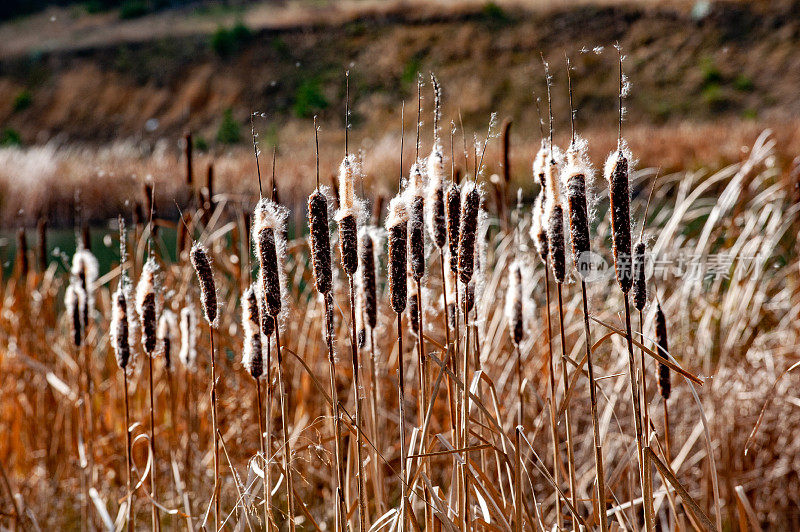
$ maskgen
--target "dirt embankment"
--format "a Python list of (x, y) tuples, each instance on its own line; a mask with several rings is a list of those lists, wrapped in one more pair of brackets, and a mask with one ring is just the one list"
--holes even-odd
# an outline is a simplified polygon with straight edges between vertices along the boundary
[[(630, 121), (638, 124), (717, 120), (721, 117), (768, 120), (794, 119), (800, 112), (796, 89), (800, 76), (800, 5), (793, 1), (769, 7), (732, 3), (711, 4), (708, 12), (692, 12), (683, 7), (587, 6), (545, 13), (487, 6), (441, 13), (396, 10), (362, 15), (345, 22), (266, 29), (231, 37), (229, 43), (213, 47), (210, 36), (198, 35), (17, 56), (0, 60), (0, 120), (7, 133), (18, 133), (23, 143), (40, 143), (57, 138), (95, 143), (127, 138), (147, 140), (178, 135), (188, 127), (213, 143), (226, 108), (231, 109), (234, 120), (244, 125), (250, 109), (264, 110), (274, 125), (268, 135), (280, 136), (281, 124), (317, 114), (339, 128), (344, 94), (343, 71), (350, 68), (355, 127), (383, 131), (397, 120), (400, 99), (414, 100), (416, 72), (435, 71), (445, 86), (447, 116), (461, 111), (466, 123), (477, 128), (493, 110), (533, 132), (537, 120), (533, 89), (541, 96), (545, 90), (539, 52), (550, 62), (557, 88), (553, 98), (558, 127), (565, 127), (568, 118), (564, 60), (565, 52), (572, 58), (578, 128), (591, 128), (614, 123), (617, 80), (616, 54), (611, 45), (619, 40), (627, 56), (625, 66), (634, 88), (627, 103)], [(579, 51), (604, 46), (602, 54)]]

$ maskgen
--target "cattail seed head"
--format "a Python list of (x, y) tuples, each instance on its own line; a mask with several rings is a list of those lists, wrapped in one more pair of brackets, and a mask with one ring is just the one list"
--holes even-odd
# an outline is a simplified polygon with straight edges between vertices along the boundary
[(579, 275), (583, 276), (589, 273), (584, 266), (590, 249), (589, 220), (587, 194), (587, 183), (591, 175), (591, 169), (585, 156), (585, 143), (581, 142), (572, 144), (567, 152), (567, 165), (563, 173), (563, 177), (569, 213), (570, 234), (571, 238), (574, 263)]
[(633, 264), (634, 273), (633, 296), (634, 306), (640, 311), (644, 310), (647, 300), (647, 291), (645, 274), (646, 250), (646, 245), (643, 241), (639, 241), (634, 247)]
[(420, 323), (420, 316), (419, 312), (420, 306), (420, 295), (417, 289), (417, 286), (413, 278), (409, 273), (409, 278), (407, 279), (408, 289), (408, 312), (411, 329), (412, 334), (417, 335)]
[(282, 309), (283, 289), (283, 272), (282, 265), (285, 246), (282, 236), (286, 217), (286, 209), (271, 201), (264, 198), (258, 202), (254, 214), (254, 222), (253, 237), (257, 256), (259, 261), (261, 289), (265, 300), (267, 312), (274, 318), (278, 316)]
[(357, 171), (357, 161), (354, 155), (347, 155), (340, 165), (339, 178), (339, 199), (340, 205), (336, 216), (338, 223), (339, 239), (342, 267), (348, 275), (353, 275), (358, 267), (358, 220), (359, 210), (356, 205), (355, 190), (355, 178)]
[(80, 347), (82, 343), (84, 323), (83, 318), (84, 318), (86, 303), (86, 295), (79, 281), (73, 279), (67, 288), (65, 294), (65, 304), (72, 333), (73, 342), (76, 347)]
[(131, 352), (130, 346), (128, 320), (128, 293), (121, 282), (113, 295), (112, 310), (112, 317), (110, 331), (111, 339), (118, 365), (122, 370), (126, 370), (129, 360)]
[(242, 365), (254, 379), (260, 378), (263, 373), (263, 360), (259, 304), (257, 296), (257, 286), (254, 282), (245, 291), (242, 297), (242, 324), (244, 335), (244, 346), (242, 360)]
[(73, 256), (71, 268), (72, 275), (78, 279), (86, 295), (86, 302), (83, 319), (84, 324), (89, 324), (89, 316), (94, 312), (95, 292), (95, 282), (97, 281), (99, 269), (96, 257), (86, 248), (80, 246)]
[(458, 258), (459, 279), (465, 284), (469, 283), (474, 272), (475, 260), (475, 248), (477, 233), (478, 217), (478, 213), (481, 200), (481, 193), (477, 187), (473, 186), (466, 190), (463, 200), (460, 220)]
[(506, 305), (505, 310), (512, 339), (515, 344), (519, 345), (523, 338), (524, 331), (523, 312), (523, 298), (522, 271), (520, 261), (514, 260), (509, 269), (509, 276), (506, 297)]
[(190, 258), (199, 282), (201, 291), (201, 301), (204, 314), (206, 321), (213, 327), (217, 327), (218, 309), (218, 305), (215, 280), (206, 248), (200, 242), (195, 242), (191, 249)]
[(177, 336), (177, 329), (178, 327), (176, 314), (168, 309), (164, 309), (159, 320), (158, 333), (158, 339), (161, 345), (165, 366), (167, 370), (171, 370), (172, 352), (172, 347)]
[(183, 365), (190, 370), (195, 370), (197, 354), (196, 347), (197, 319), (195, 311), (192, 306), (187, 306), (181, 309), (180, 316), (181, 348), (180, 347), (179, 357)]
[(376, 276), (376, 265), (374, 245), (374, 241), (368, 229), (362, 230), (360, 253), (361, 292), (363, 300), (364, 319), (371, 330), (377, 326), (377, 299)]
[(446, 222), (449, 252), (449, 259), (450, 269), (453, 274), (456, 274), (458, 270), (458, 252), (460, 223), (461, 203), (461, 187), (455, 182), (451, 182), (447, 189), (445, 198), (446, 210)]
[(415, 280), (421, 279), (424, 274), (425, 266), (424, 223), (424, 179), (418, 162), (411, 166), (408, 189), (405, 190), (408, 206), (409, 218), (408, 231), (409, 261), (411, 265), (411, 274)]
[(550, 214), (548, 220), (548, 241), (552, 257), (551, 264), (552, 272), (557, 283), (563, 283), (565, 280), (566, 268), (563, 211), (561, 204), (553, 204), (550, 209)]
[(532, 222), (530, 232), (530, 236), (542, 261), (546, 261), (549, 255), (549, 244), (547, 236), (546, 224), (544, 221), (544, 198), (545, 200), (544, 188), (536, 198), (532, 212)]
[(605, 175), (609, 184), (613, 250), (617, 282), (624, 293), (628, 293), (631, 289), (633, 280), (631, 254), (631, 225), (629, 187), (629, 164), (630, 156), (625, 149), (622, 147), (609, 156), (605, 165)]
[(136, 307), (140, 318), (142, 330), (142, 345), (146, 353), (151, 356), (154, 354), (157, 342), (157, 325), (156, 292), (158, 280), (158, 265), (154, 258), (150, 257), (146, 262), (143, 268), (136, 290)]
[[(656, 341), (658, 348), (658, 354), (665, 358), (669, 351), (667, 335), (666, 319), (659, 302), (657, 306), (656, 317)], [(670, 397), (671, 392), (670, 371), (669, 367), (659, 362), (658, 375), (660, 393), (665, 401)]]
[(403, 195), (399, 194), (390, 201), (389, 211), (386, 221), (386, 228), (388, 232), (388, 257), (389, 261), (388, 278), (391, 306), (395, 313), (400, 314), (405, 309), (407, 301), (407, 251), (408, 229), (408, 213)]
[(544, 138), (541, 142), (541, 146), (534, 159), (533, 166), (533, 173), (535, 178), (543, 190), (546, 188), (546, 172), (548, 161), (548, 157), (549, 151), (547, 146), (547, 142)]
[[(475, 303), (475, 281), (471, 281), (462, 289), (462, 307), (465, 307), (465, 312), (468, 316), (474, 307)], [(467, 318), (468, 323), (470, 318)]]
[(328, 203), (326, 195), (317, 188), (308, 198), (308, 220), (310, 231), (310, 235), (312, 262), (316, 288), (321, 293), (326, 293), (332, 289), (332, 271), (330, 238), (328, 222)]
[(366, 326), (364, 308), (364, 294), (363, 290), (359, 290), (356, 294), (355, 304), (356, 303), (355, 315), (356, 321), (356, 338), (358, 349), (363, 349), (366, 343)]
[(436, 142), (427, 160), (428, 196), (427, 200), (428, 206), (428, 224), (430, 233), (435, 246), (440, 249), (444, 247), (447, 239), (447, 224), (445, 215), (444, 192), (444, 160), (441, 146)]

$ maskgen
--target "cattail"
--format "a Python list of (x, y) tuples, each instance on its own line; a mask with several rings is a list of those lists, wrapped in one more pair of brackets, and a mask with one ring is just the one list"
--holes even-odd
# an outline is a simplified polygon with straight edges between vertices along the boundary
[(418, 162), (413, 164), (410, 172), (409, 185), (406, 191), (409, 212), (408, 233), (409, 260), (411, 273), (414, 280), (420, 280), (424, 274), (425, 268), (424, 223), (424, 179)]
[(567, 153), (567, 165), (562, 175), (566, 192), (569, 213), (570, 233), (575, 266), (579, 274), (584, 275), (583, 269), (584, 261), (588, 258), (583, 254), (588, 254), (590, 247), (589, 224), (587, 194), (587, 180), (591, 174), (591, 169), (585, 161), (582, 145), (573, 143)]
[(167, 370), (171, 370), (172, 352), (173, 341), (177, 336), (177, 316), (170, 310), (165, 308), (159, 320), (158, 335), (158, 339), (161, 345), (161, 349), (164, 357), (165, 366)]
[(524, 332), (523, 321), (523, 300), (522, 271), (520, 262), (516, 260), (510, 265), (505, 310), (513, 342), (518, 345), (522, 341)]
[(437, 142), (434, 146), (427, 160), (428, 196), (428, 220), (429, 230), (433, 241), (436, 247), (441, 249), (445, 246), (447, 239), (447, 222), (445, 214), (444, 171), (444, 160), (441, 145)]
[(146, 262), (143, 268), (136, 290), (136, 307), (140, 318), (142, 330), (142, 344), (145, 352), (152, 356), (155, 350), (157, 342), (157, 325), (156, 294), (158, 278), (158, 265), (154, 257), (150, 257)]
[(364, 294), (363, 290), (355, 293), (356, 301), (355, 318), (356, 342), (359, 349), (363, 349), (366, 344), (367, 333), (366, 328), (366, 323), (364, 319)]
[[(666, 319), (660, 304), (657, 304), (656, 321), (655, 327), (656, 331), (656, 338), (658, 349), (658, 354), (666, 358), (668, 351), (668, 345)], [(659, 388), (661, 396), (665, 401), (669, 399), (671, 392), (671, 388), (670, 371), (669, 367), (659, 362), (658, 370), (659, 380)]]
[(282, 264), (284, 248), (282, 237), (282, 230), (285, 224), (286, 210), (275, 202), (262, 198), (257, 204), (254, 214), (254, 219), (253, 237), (260, 266), (260, 274), (261, 290), (264, 296), (267, 311), (273, 318), (278, 316), (282, 308)]
[(82, 343), (84, 323), (84, 319), (86, 303), (86, 294), (79, 282), (73, 279), (70, 283), (65, 292), (65, 303), (73, 337), (73, 342), (76, 347), (80, 347)]
[(457, 311), (456, 306), (458, 302), (455, 299), (455, 292), (456, 278), (454, 273), (448, 270), (445, 274), (444, 280), (445, 284), (445, 293), (452, 295), (448, 301), (447, 309), (450, 328), (455, 328), (456, 324), (456, 313)]
[(478, 219), (478, 214), (481, 198), (481, 194), (476, 186), (473, 184), (466, 192), (464, 196), (460, 218), (458, 258), (459, 279), (464, 285), (468, 284), (472, 277), (474, 272), (475, 262), (475, 249)]
[(634, 247), (633, 264), (633, 273), (634, 277), (633, 290), (633, 296), (634, 306), (640, 311), (644, 310), (647, 300), (647, 291), (645, 275), (646, 245), (641, 239)]
[(110, 331), (111, 339), (118, 365), (121, 369), (126, 370), (129, 360), (131, 352), (130, 346), (128, 320), (128, 293), (121, 282), (113, 295), (112, 317)]
[(340, 166), (339, 177), (339, 209), (336, 216), (338, 222), (339, 240), (342, 266), (347, 275), (352, 275), (357, 271), (358, 265), (358, 211), (356, 207), (355, 192), (355, 182), (356, 164), (354, 156), (347, 155)]
[(73, 256), (71, 268), (72, 275), (78, 279), (86, 295), (86, 302), (83, 319), (84, 324), (88, 324), (89, 320), (89, 316), (94, 310), (95, 291), (94, 286), (98, 276), (98, 262), (95, 256), (85, 247), (80, 246)]
[(242, 360), (242, 365), (254, 379), (260, 378), (263, 373), (263, 359), (261, 335), (261, 328), (259, 314), (259, 303), (256, 295), (257, 291), (257, 286), (254, 282), (245, 291), (242, 297), (242, 325), (244, 333), (244, 346)]
[(17, 234), (17, 258), (20, 277), (27, 277), (29, 269), (27, 240), (24, 228), (19, 228)]
[(408, 229), (408, 213), (404, 197), (400, 194), (392, 199), (389, 205), (389, 211), (386, 221), (386, 228), (389, 234), (388, 241), (388, 256), (389, 262), (388, 277), (391, 305), (395, 313), (400, 314), (405, 309), (407, 301), (407, 251)]
[(619, 149), (611, 154), (608, 158), (605, 165), (605, 176), (609, 183), (613, 248), (616, 276), (619, 285), (624, 293), (629, 293), (633, 281), (631, 269), (631, 227), (629, 185), (629, 155), (622, 144)]
[(411, 331), (415, 337), (419, 329), (420, 317), (420, 296), (413, 278), (410, 273), (407, 280), (408, 290), (408, 312)]
[(310, 230), (310, 237), (312, 261), (316, 289), (323, 295), (332, 289), (332, 272), (330, 239), (328, 221), (328, 204), (326, 195), (318, 188), (308, 197), (308, 222)]
[(217, 327), (218, 307), (216, 287), (210, 260), (206, 248), (200, 242), (195, 242), (191, 249), (190, 258), (197, 275), (201, 291), (201, 299), (205, 320), (213, 327)]
[(546, 224), (544, 221), (544, 216), (545, 204), (544, 206), (545, 193), (543, 188), (535, 200), (532, 215), (532, 222), (530, 231), (530, 235), (533, 241), (537, 251), (542, 261), (546, 261), (549, 255), (549, 244), (547, 235)]
[(548, 155), (549, 151), (547, 146), (547, 142), (544, 138), (541, 142), (541, 146), (534, 159), (533, 166), (533, 173), (542, 190), (545, 191), (547, 187), (547, 177)]
[(446, 211), (446, 224), (448, 241), (450, 257), (449, 258), (451, 273), (456, 274), (458, 270), (458, 252), (460, 224), (461, 204), (461, 187), (454, 181), (448, 186), (445, 197)]
[(563, 214), (563, 208), (560, 202), (560, 195), (558, 179), (558, 165), (555, 153), (551, 153), (551, 157), (547, 169), (547, 206), (546, 210), (547, 230), (549, 249), (552, 256), (551, 266), (554, 277), (557, 283), (563, 283), (565, 279), (566, 268), (565, 257), (565, 248)]
[(466, 286), (462, 294), (462, 306), (466, 308), (465, 313), (468, 315), (474, 307), (475, 303), (475, 283), (472, 279)]
[(197, 356), (196, 345), (196, 325), (197, 321), (196, 314), (192, 306), (187, 306), (181, 309), (180, 316), (181, 348), (180, 347), (179, 357), (184, 366), (190, 370), (194, 370)]
[(362, 230), (361, 241), (360, 256), (361, 292), (363, 300), (363, 310), (367, 325), (372, 329), (376, 328), (377, 322), (377, 303), (376, 280), (376, 266), (374, 246), (374, 241), (370, 230)]

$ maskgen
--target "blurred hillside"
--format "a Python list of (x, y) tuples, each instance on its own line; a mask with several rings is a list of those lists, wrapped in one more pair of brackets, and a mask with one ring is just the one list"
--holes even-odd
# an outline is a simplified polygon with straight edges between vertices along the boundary
[[(324, 120), (336, 120), (343, 105), (343, 70), (351, 69), (356, 127), (383, 127), (399, 110), (399, 100), (413, 98), (417, 72), (435, 71), (443, 82), (452, 115), (460, 108), (466, 124), (477, 126), (493, 111), (535, 128), (534, 90), (543, 95), (543, 77), (539, 51), (551, 62), (557, 88), (565, 84), (564, 53), (573, 59), (578, 127), (613, 123), (617, 78), (614, 53), (608, 47), (619, 40), (628, 57), (626, 68), (634, 88), (627, 104), (631, 123), (656, 125), (685, 120), (702, 121), (724, 117), (751, 120), (794, 119), (800, 110), (796, 89), (800, 74), (800, 4), (676, 3), (659, 8), (646, 3), (623, 5), (580, 5), (570, 8), (535, 9), (508, 4), (456, 2), (437, 5), (355, 2), (335, 8), (315, 9), (297, 3), (281, 7), (262, 3), (252, 7), (220, 6), (214, 11), (207, 5), (161, 11), (123, 24), (117, 12), (94, 15), (68, 8), (4, 24), (0, 33), (0, 121), (8, 136), (30, 145), (56, 138), (94, 142), (179, 135), (187, 127), (213, 142), (227, 109), (234, 120), (243, 124), (251, 109), (263, 110), (275, 124), (319, 113)], [(556, 92), (553, 108), (562, 128), (568, 115), (564, 90)], [(23, 51), (14, 32), (31, 34), (33, 42)], [(579, 52), (599, 46), (608, 48), (601, 54)], [(161, 26), (173, 27), (172, 36), (161, 35)], [(48, 38), (47, 24), (61, 28)], [(29, 32), (31, 25), (42, 25), (41, 31)], [(71, 29), (63, 30), (65, 16)]]

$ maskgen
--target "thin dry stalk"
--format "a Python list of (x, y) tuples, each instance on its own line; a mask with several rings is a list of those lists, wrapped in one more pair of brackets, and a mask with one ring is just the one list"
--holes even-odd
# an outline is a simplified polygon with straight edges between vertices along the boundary
[(282, 422), (284, 453), (283, 451), (284, 466), (287, 482), (287, 496), (289, 528), (290, 532), (295, 532), (293, 477), (291, 467), (291, 450), (288, 427), (289, 420), (288, 411), (288, 397), (285, 389), (284, 378), (284, 368), (280, 338), (280, 328), (277, 322), (277, 316), (274, 316), (276, 323), (275, 327), (278, 373), (278, 381)]

